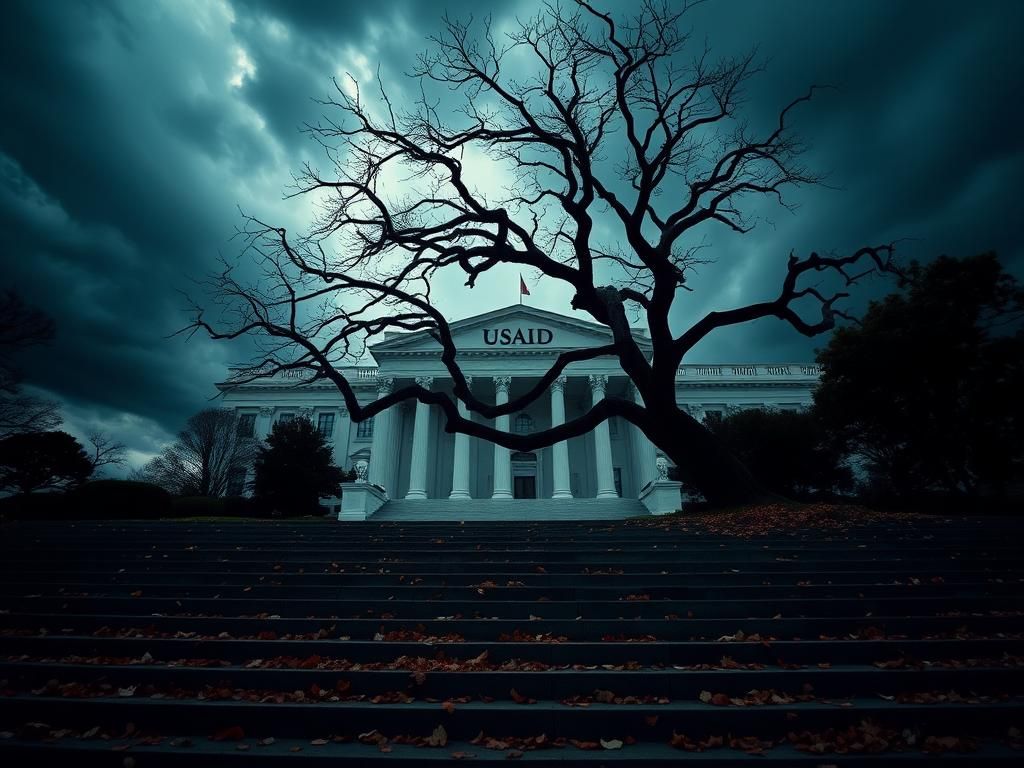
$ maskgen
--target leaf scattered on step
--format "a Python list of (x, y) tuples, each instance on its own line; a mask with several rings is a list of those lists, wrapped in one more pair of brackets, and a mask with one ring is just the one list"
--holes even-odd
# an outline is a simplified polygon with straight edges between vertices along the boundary
[(446, 730), (442, 725), (438, 725), (433, 731), (427, 742), (429, 746), (436, 747), (443, 747), (447, 745), (448, 737)]
[(215, 733), (211, 738), (213, 741), (237, 741), (245, 738), (245, 733), (242, 727), (237, 725), (225, 728)]

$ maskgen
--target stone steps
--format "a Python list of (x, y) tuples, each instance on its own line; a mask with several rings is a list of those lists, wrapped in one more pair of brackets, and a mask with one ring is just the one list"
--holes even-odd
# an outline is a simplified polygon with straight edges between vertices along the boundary
[[(7, 764), (141, 765), (152, 766), (385, 762), (416, 767), (463, 758), (475, 763), (673, 766), (685, 760), (713, 765), (888, 766), (940, 762), (968, 766), (1019, 765), (1024, 714), (1024, 563), (1020, 523), (1002, 520), (872, 524), (845, 532), (804, 530), (747, 538), (717, 535), (698, 526), (668, 530), (638, 527), (635, 521), (379, 521), (360, 523), (94, 523), (67, 525), (18, 524), (4, 529), (0, 553), (0, 758)], [(750, 691), (772, 691), (779, 700), (756, 703)], [(446, 745), (425, 745), (440, 725)], [(385, 752), (373, 742), (387, 736)]]

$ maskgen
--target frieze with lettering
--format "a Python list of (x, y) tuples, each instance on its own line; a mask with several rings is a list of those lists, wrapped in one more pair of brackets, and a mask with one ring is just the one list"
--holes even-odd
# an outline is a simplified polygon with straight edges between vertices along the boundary
[(542, 346), (550, 344), (553, 340), (554, 333), (546, 328), (509, 328), (497, 328), (483, 329), (483, 340), (486, 345), (493, 346)]

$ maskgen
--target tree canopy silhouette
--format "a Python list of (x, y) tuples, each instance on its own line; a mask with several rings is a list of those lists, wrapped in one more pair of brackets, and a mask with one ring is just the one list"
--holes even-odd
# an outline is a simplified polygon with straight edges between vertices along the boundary
[[(418, 98), (394, 102), (379, 78), (373, 102), (353, 79), (336, 80), (321, 121), (304, 129), (322, 147), (326, 168), (307, 165), (297, 174), (291, 196), (314, 201), (319, 212), (308, 230), (296, 234), (256, 216), (244, 216), (244, 254), (260, 266), (258, 280), (231, 263), (209, 281), (218, 312), (197, 304), (188, 332), (202, 331), (219, 340), (253, 335), (262, 343), (251, 377), (298, 369), (335, 383), (356, 422), (412, 397), (443, 409), (448, 430), (486, 439), (514, 450), (529, 451), (586, 433), (612, 415), (634, 423), (679, 466), (686, 480), (714, 502), (746, 501), (772, 496), (713, 436), (676, 404), (676, 372), (687, 353), (716, 329), (774, 317), (808, 337), (833, 329), (849, 287), (868, 274), (892, 268), (891, 244), (868, 245), (841, 255), (779, 255), (779, 293), (769, 300), (711, 311), (680, 332), (669, 319), (700, 259), (700, 234), (708, 225), (748, 233), (755, 223), (745, 210), (752, 200), (768, 197), (787, 207), (789, 190), (822, 180), (800, 162), (804, 146), (790, 127), (796, 112), (820, 91), (810, 86), (783, 105), (772, 123), (755, 127), (742, 115), (743, 93), (761, 67), (754, 53), (721, 59), (684, 29), (691, 3), (641, 2), (629, 18), (617, 18), (579, 0), (574, 4), (550, 4), (500, 37), (490, 25), (447, 19), (412, 75)], [(563, 352), (528, 392), (500, 406), (480, 399), (468, 387), (443, 309), (434, 302), (431, 286), (441, 272), (459, 272), (470, 289), (490, 270), (509, 263), (570, 287), (573, 307), (611, 329), (610, 344)], [(643, 402), (610, 396), (564, 425), (515, 435), (458, 413), (458, 399), (485, 420), (517, 412), (541, 396), (569, 364), (607, 355), (615, 356)], [(342, 369), (385, 332), (426, 330), (435, 335), (454, 386), (450, 393), (408, 384), (368, 404), (359, 403)], [(509, 170), (515, 182), (501, 194), (487, 194), (476, 181), (490, 171)], [(630, 312), (646, 322), (654, 351), (649, 361), (629, 331)], [(461, 98), (458, 108), (440, 110), (438, 91)]]
[(790, 498), (806, 500), (824, 498), (853, 489), (853, 476), (845, 461), (842, 443), (833, 439), (816, 413), (808, 411), (797, 412), (759, 409), (744, 410), (721, 417), (707, 417), (706, 425), (725, 447), (740, 459), (758, 481), (771, 490)]
[(14, 434), (0, 440), (0, 489), (26, 494), (42, 490), (67, 490), (75, 487), (86, 481), (93, 472), (92, 461), (81, 445), (73, 436), (61, 431), (48, 431)]
[(333, 465), (331, 445), (325, 436), (305, 417), (275, 423), (265, 445), (261, 446), (254, 467), (253, 495), (261, 504), (282, 514), (312, 514), (321, 511), (319, 498), (339, 496), (340, 484), (347, 476), (343, 469)]
[(1024, 289), (1004, 270), (993, 253), (960, 260), (944, 256), (926, 265), (914, 263), (907, 269), (899, 291), (871, 304), (859, 325), (838, 329), (818, 358), (824, 372), (815, 397), (815, 411), (851, 454), (857, 455), (878, 495), (907, 499), (938, 491), (956, 496), (1001, 495), (1024, 471), (1024, 408), (1020, 394), (1024, 389)]

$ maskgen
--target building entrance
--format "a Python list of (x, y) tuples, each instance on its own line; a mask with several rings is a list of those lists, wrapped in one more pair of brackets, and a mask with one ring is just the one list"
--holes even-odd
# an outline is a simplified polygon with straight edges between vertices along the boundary
[(533, 499), (537, 498), (536, 489), (536, 476), (515, 476), (513, 486), (513, 497), (517, 499)]
[(518, 452), (511, 455), (511, 463), (513, 487), (513, 499), (537, 499), (537, 482), (538, 466), (536, 454), (523, 452)]

